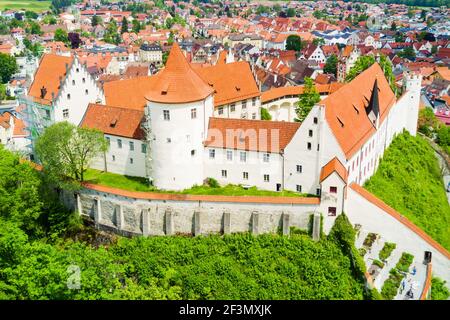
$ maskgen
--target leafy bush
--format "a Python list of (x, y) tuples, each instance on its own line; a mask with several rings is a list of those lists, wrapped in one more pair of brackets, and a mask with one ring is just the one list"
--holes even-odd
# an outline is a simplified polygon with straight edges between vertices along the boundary
[(362, 247), (358, 249), (358, 251), (361, 257), (364, 257), (367, 252), (366, 248)]
[(210, 177), (206, 179), (206, 183), (209, 187), (214, 188), (219, 188), (220, 186), (217, 180), (213, 178)]
[(392, 251), (396, 248), (396, 245), (397, 244), (393, 243), (386, 242), (383, 247), (379, 253), (379, 258), (384, 261), (385, 260), (391, 255)]
[(384, 263), (379, 260), (375, 259), (373, 261), (373, 265), (375, 265), (379, 267), (379, 268), (383, 268), (384, 267)]
[(414, 257), (414, 256), (408, 253), (404, 252), (403, 251), (402, 255), (395, 268), (400, 271), (407, 273), (409, 270), (409, 268), (413, 261)]
[(261, 112), (261, 120), (272, 120), (272, 118), (269, 112), (266, 108), (260, 108)]
[(382, 299), (391, 300), (397, 295), (398, 289), (400, 285), (403, 278), (403, 275), (396, 270), (395, 269), (391, 269), (389, 278), (385, 281), (382, 288), (381, 295), (384, 298)]
[(446, 248), (450, 250), (450, 209), (442, 179), (438, 161), (435, 156), (434, 151), (423, 138), (411, 136), (407, 131), (395, 137), (389, 148), (385, 151), (383, 159), (380, 163), (376, 172), (365, 185), (366, 189), (371, 192), (405, 216), (427, 233)]
[(434, 277), (432, 278), (431, 287), (431, 299), (434, 300), (447, 300), (450, 296), (449, 290), (447, 289), (446, 285), (446, 281), (441, 280), (440, 278)]
[(363, 243), (363, 246), (366, 247), (370, 249), (372, 246), (377, 237), (378, 236), (374, 233), (369, 233), (366, 237)]

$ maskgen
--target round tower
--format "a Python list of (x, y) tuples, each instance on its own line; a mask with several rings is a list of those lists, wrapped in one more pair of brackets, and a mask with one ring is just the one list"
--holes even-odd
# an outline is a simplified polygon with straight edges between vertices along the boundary
[(212, 115), (214, 107), (213, 96), (213, 89), (200, 78), (190, 66), (177, 43), (174, 43), (168, 58), (165, 68), (159, 73), (155, 75), (156, 79), (151, 91), (146, 95), (147, 103), (147, 122), (150, 128), (149, 147), (149, 154), (151, 161), (150, 175), (154, 186), (161, 189), (172, 190), (180, 190), (189, 188), (195, 184), (202, 184), (204, 176), (203, 159), (203, 143), (207, 134), (209, 119)]

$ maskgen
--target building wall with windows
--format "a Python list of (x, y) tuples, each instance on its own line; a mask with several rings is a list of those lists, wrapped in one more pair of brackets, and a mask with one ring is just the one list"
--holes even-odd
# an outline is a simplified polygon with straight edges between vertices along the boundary
[(104, 103), (105, 99), (103, 91), (92, 76), (87, 71), (85, 67), (75, 58), (72, 65), (68, 70), (65, 79), (62, 79), (62, 85), (53, 107), (53, 122), (67, 121), (75, 125), (79, 125), (84, 115), (89, 104), (97, 102)]
[(124, 175), (131, 176), (146, 177), (146, 168), (145, 164), (146, 150), (146, 146), (145, 142), (137, 139), (132, 139), (124, 137), (105, 134), (105, 138), (109, 142), (109, 147), (105, 154), (101, 155), (94, 160), (90, 167), (99, 170)]
[(261, 115), (260, 111), (261, 103), (260, 97), (256, 97), (247, 99), (226, 104), (214, 107), (214, 117), (230, 118), (239, 119), (250, 119), (259, 120), (261, 119)]
[(277, 191), (281, 190), (282, 182), (282, 158), (280, 154), (263, 152), (239, 150), (234, 149), (214, 148), (206, 147), (204, 152), (205, 170), (205, 178), (211, 177), (217, 180), (221, 185), (234, 184), (240, 184), (244, 185), (255, 186), (260, 189), (267, 190)]
[(212, 115), (214, 106), (213, 97), (209, 96), (204, 100), (189, 103), (177, 104), (166, 104), (149, 102), (147, 108), (150, 117), (150, 126), (152, 131), (150, 148), (152, 163), (152, 175), (155, 186), (162, 189), (170, 189), (179, 190), (192, 187), (195, 184), (202, 184), (204, 172), (203, 153), (204, 149), (203, 142), (206, 137), (209, 119)]

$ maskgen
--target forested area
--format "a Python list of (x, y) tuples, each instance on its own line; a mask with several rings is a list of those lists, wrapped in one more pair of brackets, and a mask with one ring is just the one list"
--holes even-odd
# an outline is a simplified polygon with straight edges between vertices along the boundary
[(295, 232), (289, 238), (277, 234), (256, 236), (245, 234), (224, 236), (190, 237), (186, 236), (137, 238), (128, 239), (111, 235), (106, 236), (81, 224), (80, 218), (60, 206), (54, 193), (48, 189), (48, 183), (40, 173), (0, 146), (0, 242), (0, 299), (359, 299), (368, 298), (365, 293), (361, 262), (352, 263), (350, 252), (354, 252), (354, 230), (343, 216), (330, 236), (315, 243), (306, 232)]

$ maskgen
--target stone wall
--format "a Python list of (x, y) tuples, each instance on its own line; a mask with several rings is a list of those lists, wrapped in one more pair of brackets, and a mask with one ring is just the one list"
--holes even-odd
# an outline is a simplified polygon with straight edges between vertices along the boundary
[(294, 227), (307, 230), (310, 215), (316, 213), (319, 207), (317, 204), (275, 203), (266, 203), (250, 202), (240, 203), (208, 200), (208, 201), (146, 199), (139, 199), (88, 189), (84, 189), (78, 193), (65, 192), (63, 197), (66, 205), (71, 208), (78, 211), (81, 215), (88, 216), (93, 219), (99, 228), (109, 230), (124, 235), (139, 235), (148, 236), (182, 234), (196, 235), (237, 233), (242, 232), (251, 232), (255, 234), (268, 233), (275, 233), (282, 230), (284, 234), (289, 234), (289, 228)]

